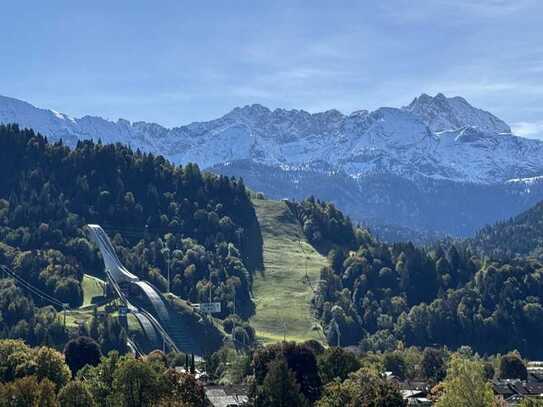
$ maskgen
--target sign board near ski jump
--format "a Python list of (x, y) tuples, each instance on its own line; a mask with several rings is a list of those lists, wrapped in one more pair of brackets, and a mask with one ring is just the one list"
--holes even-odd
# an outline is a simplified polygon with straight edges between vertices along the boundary
[(206, 303), (194, 304), (195, 308), (199, 309), (201, 312), (208, 313), (220, 313), (221, 311), (221, 303), (219, 302), (213, 302), (211, 303)]

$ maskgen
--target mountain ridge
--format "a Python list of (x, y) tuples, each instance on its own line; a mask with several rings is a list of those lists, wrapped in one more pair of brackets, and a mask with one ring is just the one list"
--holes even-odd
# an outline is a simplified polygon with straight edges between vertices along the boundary
[(40, 109), (19, 100), (0, 96), (0, 123), (14, 122), (34, 129), (53, 139), (61, 139), (72, 146), (79, 140), (91, 138), (113, 143), (120, 142), (145, 151), (163, 155), (177, 163), (196, 162), (203, 168), (241, 159), (250, 159), (266, 165), (302, 167), (311, 163), (326, 163), (325, 167), (341, 170), (353, 178), (369, 173), (391, 173), (411, 178), (420, 176), (464, 182), (489, 183), (504, 182), (510, 179), (534, 177), (543, 173), (543, 142), (520, 138), (513, 135), (509, 126), (491, 113), (473, 107), (462, 97), (447, 98), (440, 93), (434, 97), (423, 94), (403, 108), (383, 107), (370, 112), (363, 110), (347, 115), (335, 110), (313, 113), (302, 110), (270, 109), (258, 104), (235, 108), (222, 117), (206, 122), (196, 122), (182, 126), (167, 128), (155, 123), (119, 119), (115, 122), (93, 116), (74, 118), (52, 110)]
[[(120, 119), (115, 122), (92, 116), (76, 118), (50, 110), (40, 109), (19, 100), (0, 96), (0, 123), (14, 122), (33, 129), (54, 140), (61, 140), (74, 147), (82, 139), (100, 139), (105, 143), (121, 143), (142, 151), (162, 155), (177, 164), (196, 163), (202, 168), (251, 180), (248, 185), (274, 198), (308, 196), (324, 190), (324, 197), (337, 203), (348, 200), (348, 207), (339, 205), (356, 220), (364, 222), (369, 218), (382, 219), (382, 224), (391, 224), (389, 217), (402, 227), (458, 234), (472, 233), (483, 226), (478, 219), (491, 223), (522, 211), (543, 197), (543, 164), (543, 142), (514, 136), (505, 122), (488, 112), (472, 106), (462, 97), (449, 98), (441, 93), (434, 96), (423, 94), (402, 108), (382, 107), (373, 111), (361, 110), (346, 115), (334, 109), (313, 114), (303, 110), (270, 109), (258, 104), (236, 107), (220, 118), (169, 128), (153, 123)], [(426, 207), (432, 207), (432, 200), (443, 200), (435, 194), (448, 185), (466, 185), (465, 191), (480, 196), (479, 192), (491, 190), (493, 198), (504, 200), (504, 210), (490, 211), (499, 217), (489, 217), (466, 206), (461, 202), (451, 208), (447, 202), (436, 202), (435, 207), (442, 207), (453, 220), (464, 219), (464, 223), (437, 226), (425, 218)], [(417, 192), (409, 202), (394, 191), (398, 186), (397, 178), (402, 180), (400, 189), (411, 195), (413, 187)], [(380, 208), (384, 201), (390, 211), (404, 214), (409, 220), (404, 220)], [(344, 186), (336, 195), (327, 192), (334, 190), (331, 179)], [(485, 200), (481, 198), (471, 206), (480, 207)], [(363, 196), (369, 190), (372, 196)]]

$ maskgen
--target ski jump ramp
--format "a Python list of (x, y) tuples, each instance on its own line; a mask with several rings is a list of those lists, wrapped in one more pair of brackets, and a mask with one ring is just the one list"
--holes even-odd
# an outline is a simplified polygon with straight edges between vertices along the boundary
[[(176, 350), (178, 350), (175, 343), (164, 329), (159, 322), (168, 323), (170, 318), (167, 306), (158, 291), (150, 284), (131, 273), (124, 267), (116, 254), (113, 246), (106, 232), (98, 225), (91, 224), (86, 226), (89, 238), (97, 245), (103, 258), (106, 274), (110, 280), (113, 287), (117, 294), (126, 305), (129, 310), (135, 315), (149, 339), (156, 340), (158, 334)], [(148, 299), (152, 306), (158, 319), (144, 309), (140, 309), (129, 302), (121, 290), (118, 284), (128, 284), (136, 285)]]
[(138, 277), (128, 271), (121, 263), (115, 252), (112, 244), (108, 236), (102, 228), (98, 225), (87, 225), (87, 229), (89, 233), (89, 236), (98, 247), (102, 255), (107, 273), (114, 279), (116, 283), (133, 282), (139, 281)]

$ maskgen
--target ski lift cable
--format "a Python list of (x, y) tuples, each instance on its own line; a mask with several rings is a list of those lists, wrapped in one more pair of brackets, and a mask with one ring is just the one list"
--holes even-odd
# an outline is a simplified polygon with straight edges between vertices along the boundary
[(19, 276), (8, 268), (4, 266), (0, 266), (4, 272), (12, 277), (22, 285), (29, 290), (40, 297), (47, 300), (47, 301), (62, 305), (60, 301), (46, 293), (35, 287)]
[(21, 277), (9, 269), (8, 267), (1, 265), (0, 268), (7, 274), (14, 278), (18, 282), (25, 288), (35, 295), (46, 301), (63, 308), (65, 307), (65, 304), (29, 283)]
[(64, 308), (65, 304), (59, 301), (54, 298), (47, 295), (33, 286), (29, 284), (23, 280), (14, 276), (14, 275), (10, 274), (21, 286), (43, 300), (57, 306), (61, 308)]

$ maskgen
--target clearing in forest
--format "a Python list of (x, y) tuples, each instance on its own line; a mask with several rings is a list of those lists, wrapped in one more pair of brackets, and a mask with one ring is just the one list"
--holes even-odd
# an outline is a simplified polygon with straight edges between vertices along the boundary
[(313, 315), (311, 308), (311, 300), (319, 279), (321, 268), (327, 264), (326, 258), (319, 254), (306, 240), (300, 225), (296, 218), (289, 209), (285, 202), (261, 199), (254, 199), (254, 204), (263, 239), (264, 270), (256, 273), (253, 285), (253, 293), (256, 306), (256, 313), (251, 319), (251, 325), (255, 328), (258, 339), (265, 343), (270, 343), (282, 340), (285, 334), (287, 340), (304, 341), (310, 339), (316, 339), (323, 342), (324, 338), (321, 327)]

